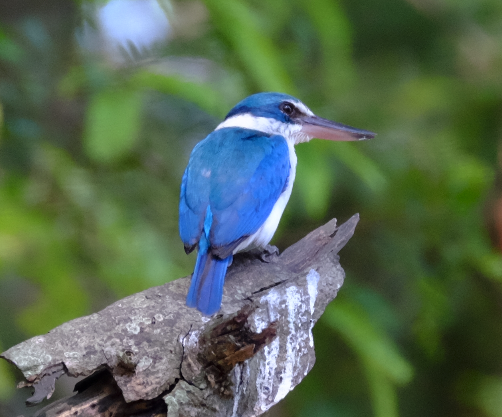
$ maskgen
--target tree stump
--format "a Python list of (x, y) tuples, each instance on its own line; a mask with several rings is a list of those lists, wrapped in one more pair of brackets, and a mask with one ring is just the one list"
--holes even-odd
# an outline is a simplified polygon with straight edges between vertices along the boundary
[(356, 214), (339, 228), (333, 219), (284, 251), (280, 256), (272, 256), (265, 262), (258, 257), (237, 256), (227, 273), (221, 311), (209, 318), (195, 310), (184, 306), (190, 277), (181, 278), (158, 287), (151, 288), (118, 301), (97, 313), (65, 323), (46, 334), (32, 338), (13, 347), (0, 355), (20, 369), (27, 380), (18, 386), (33, 386), (36, 392), (26, 403), (31, 406), (51, 396), (56, 379), (65, 373), (71, 376), (89, 376), (75, 386), (76, 394), (53, 403), (38, 411), (35, 416), (166, 416), (244, 417), (261, 415), (286, 396), (311, 370), (315, 361), (312, 328), (343, 284), (344, 274), (337, 254), (352, 236), (359, 218)]

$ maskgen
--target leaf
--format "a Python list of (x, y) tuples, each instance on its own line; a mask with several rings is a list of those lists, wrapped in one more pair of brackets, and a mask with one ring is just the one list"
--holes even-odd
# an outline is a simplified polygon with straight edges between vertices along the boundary
[[(0, 401), (5, 401), (9, 399), (14, 393), (14, 381), (8, 369), (9, 366), (6, 361), (1, 360), (0, 363)], [(0, 352), (2, 349), (0, 346)]]
[(0, 59), (9, 62), (13, 63), (17, 63), (23, 58), (24, 52), (21, 47), (5, 34), (5, 32), (0, 29)]
[(487, 251), (479, 257), (474, 257), (473, 262), (480, 271), (489, 278), (495, 281), (502, 282), (502, 257), (500, 253), (493, 251)]
[(298, 151), (300, 162), (295, 180), (297, 188), (302, 195), (307, 213), (312, 218), (321, 218), (327, 213), (332, 196), (330, 192), (334, 182), (334, 178), (330, 164), (329, 158), (325, 151), (323, 152), (325, 148), (321, 142), (315, 142), (306, 146), (302, 146)]
[(360, 357), (364, 366), (371, 366), (391, 381), (397, 384), (405, 384), (411, 380), (413, 372), (412, 366), (402, 357), (394, 343), (383, 331), (375, 327), (365, 311), (352, 302), (343, 298), (337, 298), (336, 304), (335, 302), (326, 310), (325, 317), (328, 324), (341, 335), (344, 340), (349, 344)]
[(108, 89), (97, 93), (91, 98), (85, 121), (84, 147), (88, 156), (99, 163), (109, 163), (122, 157), (131, 151), (139, 134), (141, 118), (142, 93), (136, 90), (118, 89)]
[(352, 87), (355, 71), (351, 57), (352, 49), (351, 45), (352, 41), (352, 32), (350, 23), (338, 1), (328, 0), (312, 0), (308, 2), (300, 2), (310, 17), (318, 34), (321, 47), (323, 63), (320, 67), (323, 73), (323, 79), (325, 88), (322, 91), (328, 96), (341, 90), (347, 91)]
[(4, 122), (3, 107), (1, 101), (0, 104), (0, 142), (2, 139), (2, 134)]
[(71, 232), (58, 223), (58, 218), (36, 210), (24, 204), (23, 196), (28, 192), (29, 181), (19, 181), (16, 185), (21, 192), (10, 193), (7, 186), (0, 187), (0, 252), (0, 275), (10, 271), (20, 277), (25, 277), (35, 284), (40, 291), (34, 302), (23, 309), (17, 318), (18, 325), (27, 333), (33, 335), (51, 328), (86, 312), (88, 307), (88, 295), (78, 280), (80, 263), (76, 260), (74, 243)]
[(370, 362), (365, 362), (364, 368), (371, 392), (372, 401), (375, 417), (398, 417), (399, 413), (396, 392), (395, 388), (392, 383), (386, 375), (381, 373), (377, 366)]
[(460, 403), (474, 410), (478, 410), (478, 413), (473, 412), (473, 415), (481, 415), (487, 417), (500, 417), (502, 414), (502, 378), (498, 375), (488, 375), (473, 369), (469, 369), (461, 372), (457, 377), (455, 387), (456, 395)]
[(212, 23), (229, 43), (233, 52), (238, 56), (244, 66), (244, 70), (260, 90), (286, 92), (295, 95), (295, 89), (283, 64), (280, 60), (281, 51), (276, 48), (268, 36), (255, 13), (249, 8), (247, 4), (239, 0), (204, 0), (212, 18)]
[(338, 158), (342, 161), (375, 193), (380, 193), (387, 187), (387, 179), (376, 163), (365, 155), (352, 144), (341, 142), (332, 147), (333, 151)]
[(97, 234), (97, 240), (102, 249), (106, 254), (106, 260), (99, 263), (99, 275), (118, 296), (123, 296), (143, 290), (149, 286), (160, 285), (178, 276), (184, 272), (176, 268), (169, 255), (170, 251), (164, 236), (157, 230), (149, 224), (138, 219), (131, 219), (123, 207), (104, 197), (100, 203), (97, 212), (99, 227)]
[(209, 86), (204, 84), (187, 81), (178, 76), (157, 74), (147, 71), (141, 71), (131, 78), (137, 88), (149, 88), (167, 94), (175, 95), (196, 104), (209, 113), (221, 117), (225, 115), (228, 111), (230, 106), (222, 95)]

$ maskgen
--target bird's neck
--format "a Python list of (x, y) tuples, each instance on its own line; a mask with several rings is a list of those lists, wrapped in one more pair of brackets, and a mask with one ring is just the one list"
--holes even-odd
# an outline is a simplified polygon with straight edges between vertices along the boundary
[(232, 127), (255, 130), (271, 135), (279, 135), (284, 137), (290, 144), (294, 145), (300, 143), (309, 141), (312, 138), (302, 132), (301, 125), (297, 124), (285, 123), (275, 119), (271, 118), (254, 116), (248, 113), (244, 114), (238, 114), (227, 119), (218, 125), (215, 130)]

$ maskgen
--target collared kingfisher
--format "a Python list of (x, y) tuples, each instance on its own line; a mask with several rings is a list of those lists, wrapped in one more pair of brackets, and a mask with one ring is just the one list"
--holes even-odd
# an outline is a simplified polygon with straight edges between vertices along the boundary
[(179, 232), (187, 254), (197, 248), (198, 254), (186, 302), (187, 306), (196, 308), (208, 317), (220, 309), (226, 272), (236, 253), (266, 246), (272, 238), (290, 196), (295, 178), (297, 161), (294, 145), (317, 138), (339, 141), (352, 141), (373, 138), (375, 134), (315, 116), (313, 112), (299, 100), (287, 94), (267, 92), (249, 96), (236, 105), (214, 131), (194, 147), (182, 179), (179, 209)]

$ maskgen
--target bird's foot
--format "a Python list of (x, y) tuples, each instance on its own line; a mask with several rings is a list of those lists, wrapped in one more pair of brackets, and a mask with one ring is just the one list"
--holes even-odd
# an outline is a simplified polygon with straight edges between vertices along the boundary
[(258, 259), (265, 263), (270, 263), (275, 261), (279, 254), (279, 250), (276, 246), (268, 245), (261, 249), (255, 248), (245, 253), (249, 259)]
[(269, 263), (276, 261), (276, 260), (279, 255), (279, 249), (275, 246), (271, 245), (267, 245), (262, 251), (257, 254), (257, 256), (262, 262)]
[(249, 251), (239, 253), (234, 256), (234, 263), (235, 265), (248, 263), (253, 260), (258, 259), (264, 263), (268, 263), (275, 262), (279, 254), (279, 249), (275, 246), (268, 245), (262, 249), (253, 249)]

